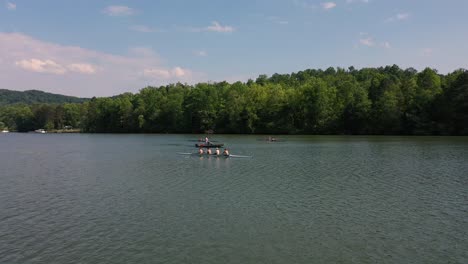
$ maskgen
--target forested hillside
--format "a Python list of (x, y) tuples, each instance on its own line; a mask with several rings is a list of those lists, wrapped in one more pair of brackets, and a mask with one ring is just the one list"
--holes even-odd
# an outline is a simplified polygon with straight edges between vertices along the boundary
[(468, 71), (461, 69), (445, 75), (438, 74), (436, 70), (428, 68), (418, 73), (414, 68), (402, 69), (394, 65), (385, 67), (357, 69), (329, 68), (325, 70), (311, 69), (290, 74), (261, 75), (255, 80), (231, 83), (223, 82), (188, 85), (178, 83), (159, 87), (146, 87), (136, 94), (127, 93), (113, 98), (95, 98), (80, 104), (41, 104), (6, 106), (0, 108), (0, 122), (11, 129), (26, 131), (38, 128), (60, 128), (66, 125), (82, 128), (84, 132), (104, 132), (195, 133), (212, 130), (216, 133), (339, 134), (397, 134), (420, 135), (468, 135)]
[(16, 104), (21, 103), (25, 104), (46, 103), (81, 103), (87, 100), (87, 99), (75, 97), (56, 94), (48, 93), (41, 91), (35, 90), (21, 91), (17, 91), (2, 89), (0, 89), (0, 106), (3, 105)]

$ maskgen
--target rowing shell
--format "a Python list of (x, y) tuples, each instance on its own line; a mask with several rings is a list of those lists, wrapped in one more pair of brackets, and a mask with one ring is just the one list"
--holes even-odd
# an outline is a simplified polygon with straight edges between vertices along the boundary
[(228, 155), (222, 155), (224, 154), (219, 155), (213, 154), (208, 154), (190, 153), (182, 153), (180, 152), (176, 154), (183, 155), (190, 155), (203, 157), (206, 156), (211, 157), (209, 156), (218, 157), (230, 158), (228, 157), (235, 158), (250, 158), (253, 156), (236, 155), (232, 154)]
[(222, 147), (225, 145), (221, 143), (219, 144), (207, 143), (203, 143), (201, 144), (195, 144), (195, 147), (204, 148), (211, 148)]

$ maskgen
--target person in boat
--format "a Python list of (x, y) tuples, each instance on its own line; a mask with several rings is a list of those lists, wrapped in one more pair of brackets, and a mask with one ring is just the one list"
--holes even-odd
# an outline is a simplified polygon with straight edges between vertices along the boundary
[(217, 146), (215, 152), (218, 157), (220, 155), (220, 151), (218, 147)]
[(205, 137), (205, 143), (208, 144), (210, 143), (208, 137)]
[(224, 157), (225, 156), (229, 156), (229, 151), (226, 147), (223, 152)]
[(210, 155), (212, 154), (211, 148), (208, 148), (207, 150), (207, 154)]
[(203, 153), (203, 148), (199, 148), (198, 154), (202, 155)]

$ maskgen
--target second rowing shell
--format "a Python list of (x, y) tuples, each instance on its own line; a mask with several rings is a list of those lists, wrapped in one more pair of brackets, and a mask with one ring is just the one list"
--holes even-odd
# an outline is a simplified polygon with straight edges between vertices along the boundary
[(208, 143), (210, 144), (203, 143), (201, 144), (195, 144), (195, 147), (204, 148), (211, 148), (222, 147), (225, 145), (223, 144), (216, 144)]

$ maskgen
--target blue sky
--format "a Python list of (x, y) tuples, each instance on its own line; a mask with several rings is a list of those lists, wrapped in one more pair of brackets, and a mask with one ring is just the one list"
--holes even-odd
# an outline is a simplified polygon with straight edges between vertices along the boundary
[(0, 11), (0, 88), (19, 90), (37, 89), (57, 93), (80, 96), (105, 96), (128, 92), (135, 92), (148, 85), (156, 86), (180, 81), (190, 83), (226, 80), (230, 82), (255, 78), (260, 74), (289, 73), (311, 68), (344, 67), (375, 67), (396, 64), (403, 68), (413, 67), (419, 70), (431, 66), (443, 74), (459, 68), (468, 68), (468, 1), (464, 0), (246, 0), (229, 1), (201, 0), (197, 1), (169, 0), (102, 1), (92, 0), (69, 1), (59, 0), (9, 0), (1, 2)]

